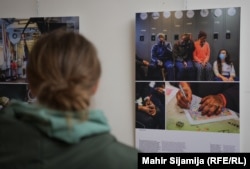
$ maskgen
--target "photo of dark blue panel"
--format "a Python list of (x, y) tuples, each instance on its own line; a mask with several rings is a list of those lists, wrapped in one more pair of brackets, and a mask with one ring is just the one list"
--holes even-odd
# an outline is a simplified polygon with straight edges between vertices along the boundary
[(218, 39), (219, 38), (219, 34), (218, 33), (214, 33), (214, 37), (213, 35), (214, 39)]
[(179, 35), (177, 34), (174, 35), (174, 40), (179, 40)]
[(167, 40), (167, 35), (165, 35), (165, 40)]
[(140, 41), (144, 41), (144, 36), (140, 36)]
[(151, 35), (151, 41), (155, 41), (156, 39), (155, 35)]

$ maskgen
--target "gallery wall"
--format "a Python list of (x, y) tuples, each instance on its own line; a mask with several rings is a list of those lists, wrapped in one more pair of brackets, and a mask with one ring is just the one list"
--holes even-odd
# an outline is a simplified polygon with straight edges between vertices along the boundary
[(112, 129), (111, 131), (120, 141), (130, 145), (134, 145), (134, 90), (135, 86), (134, 79), (135, 45), (135, 13), (141, 12), (170, 11), (196, 9), (205, 9), (235, 7), (241, 7), (240, 48), (240, 73), (241, 77), (240, 90), (241, 90), (240, 97), (240, 113), (241, 124), (240, 128), (241, 152), (250, 152), (250, 135), (248, 131), (248, 122), (250, 119), (250, 114), (248, 108), (250, 93), (250, 80), (248, 80), (248, 63), (250, 62), (248, 48), (248, 34), (249, 32), (248, 21), (250, 2), (249, 0), (161, 0), (107, 0), (105, 1), (95, 0), (22, 0), (18, 1), (14, 0), (0, 0), (0, 18), (13, 17), (17, 18), (28, 17), (59, 16), (80, 16), (80, 32), (92, 41), (96, 45), (103, 67), (103, 74), (99, 86), (99, 90), (93, 99), (92, 107), (103, 110), (107, 116)]

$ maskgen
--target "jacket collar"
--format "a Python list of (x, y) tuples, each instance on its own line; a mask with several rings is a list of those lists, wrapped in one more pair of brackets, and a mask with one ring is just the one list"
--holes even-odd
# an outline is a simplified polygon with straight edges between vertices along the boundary
[[(79, 142), (82, 138), (87, 137), (93, 135), (109, 132), (110, 128), (105, 117), (103, 112), (99, 110), (90, 110), (87, 115), (88, 115), (87, 120), (83, 121), (79, 120), (75, 115), (77, 113), (71, 112), (64, 112), (48, 108), (44, 106), (34, 103), (32, 104), (15, 100), (12, 100), (10, 104), (6, 109), (7, 112), (10, 113), (12, 112), (14, 116), (20, 120), (24, 121), (28, 123), (31, 123), (37, 127), (43, 132), (49, 136), (50, 136), (71, 144)], [(71, 115), (71, 118), (66, 118), (65, 114)]]

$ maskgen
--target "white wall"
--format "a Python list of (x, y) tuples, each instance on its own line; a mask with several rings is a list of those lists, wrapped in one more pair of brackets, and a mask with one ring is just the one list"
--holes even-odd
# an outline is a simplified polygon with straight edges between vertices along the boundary
[(203, 9), (229, 7), (236, 6), (241, 7), (241, 19), (240, 66), (241, 84), (240, 82), (241, 92), (240, 103), (241, 107), (240, 111), (241, 119), (240, 133), (241, 137), (241, 152), (250, 152), (250, 135), (248, 121), (250, 121), (250, 111), (247, 106), (250, 102), (247, 98), (250, 98), (250, 81), (247, 75), (248, 71), (247, 67), (249, 62), (248, 42), (249, 30), (247, 17), (250, 16), (250, 0), (17, 0), (0, 0), (0, 18), (9, 17), (21, 18), (25, 17), (62, 16), (80, 16), (80, 32), (96, 44), (98, 49), (103, 68), (103, 73), (100, 85), (99, 91), (93, 99), (93, 107), (102, 109), (106, 114), (112, 128), (112, 133), (121, 141), (130, 145), (134, 145), (134, 67), (135, 45), (135, 13), (140, 12), (146, 12), (172, 10)]

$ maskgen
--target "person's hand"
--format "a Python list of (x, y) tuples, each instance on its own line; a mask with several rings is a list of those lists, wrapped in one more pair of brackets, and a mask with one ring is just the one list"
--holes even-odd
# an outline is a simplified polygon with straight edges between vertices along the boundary
[(231, 75), (228, 80), (230, 81), (234, 81), (234, 79)]
[(205, 62), (203, 62), (201, 63), (203, 67), (205, 67), (207, 63)]
[(157, 60), (157, 65), (159, 66), (163, 66), (163, 62), (161, 60)]
[(143, 61), (143, 65), (148, 66), (149, 66), (150, 63), (148, 61), (144, 60)]
[(223, 104), (223, 98), (222, 100), (221, 96), (217, 95), (210, 95), (208, 96), (207, 96), (201, 99), (200, 106), (198, 110), (202, 112), (202, 115), (208, 115), (206, 116), (216, 115), (220, 114), (222, 110), (223, 106), (224, 102)]
[(221, 77), (222, 81), (229, 81), (229, 79), (223, 76), (222, 75), (222, 79)]
[(152, 116), (156, 115), (156, 111), (157, 113), (156, 108), (156, 107), (154, 103), (152, 102), (150, 98), (152, 97), (147, 97), (145, 100), (144, 105), (146, 106), (145, 109), (144, 109), (146, 113)]
[(185, 97), (181, 91), (180, 89), (176, 94), (177, 104), (177, 105), (182, 108), (189, 108), (190, 106), (190, 105), (192, 98), (192, 91), (188, 83), (186, 82), (180, 82), (179, 85), (181, 85), (185, 94)]
[(187, 66), (187, 62), (184, 61), (183, 64), (186, 69)]
[(138, 106), (138, 108), (139, 110), (144, 112), (152, 116), (155, 116), (157, 111), (156, 110), (155, 106), (153, 105), (155, 104), (150, 104), (152, 105), (142, 105)]
[(165, 94), (165, 88), (161, 87), (156, 87), (154, 88), (156, 92), (161, 94)]
[(230, 82), (234, 81), (234, 78), (230, 76), (229, 78), (225, 77), (226, 76), (221, 76), (221, 79), (224, 81), (232, 81)]
[(152, 116), (155, 116), (157, 112), (156, 109), (155, 105), (151, 102), (151, 104), (147, 105), (148, 109), (148, 112), (147, 113)]

